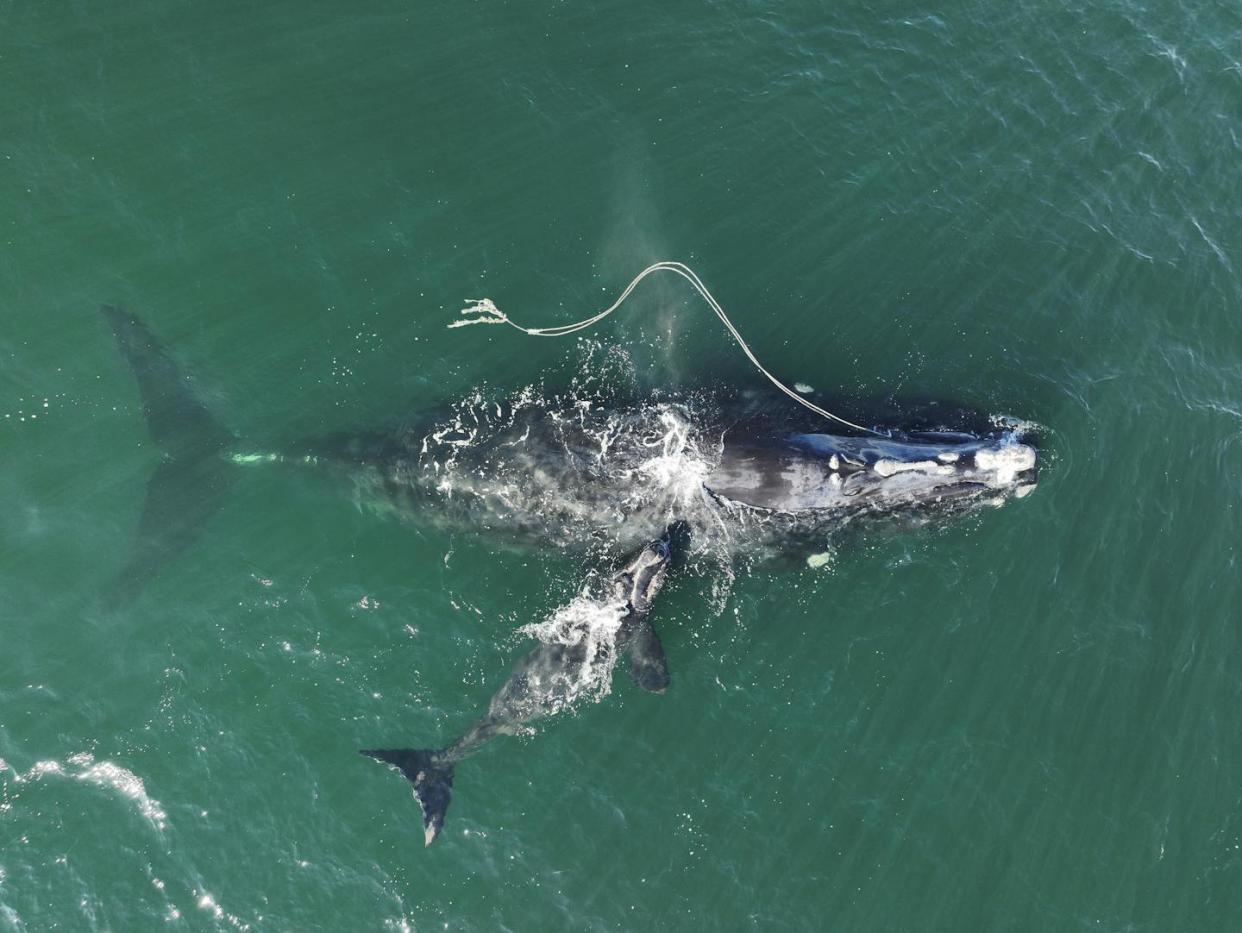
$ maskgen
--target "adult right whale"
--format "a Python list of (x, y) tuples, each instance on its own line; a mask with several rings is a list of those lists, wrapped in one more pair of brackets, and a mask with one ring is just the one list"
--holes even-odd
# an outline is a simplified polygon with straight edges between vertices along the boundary
[(841, 528), (875, 520), (926, 521), (1002, 504), (1031, 492), (1038, 477), (1038, 453), (1028, 424), (948, 406), (911, 407), (872, 434), (824, 430), (823, 423), (783, 400), (708, 389), (634, 397), (600, 392), (534, 393), (529, 387), (501, 399), (474, 394), (448, 406), (430, 407), (383, 430), (340, 431), (318, 437), (280, 441), (239, 439), (204, 405), (168, 350), (139, 318), (127, 311), (105, 306), (104, 315), (136, 378), (145, 419), (161, 458), (150, 480), (133, 550), (114, 587), (122, 600), (132, 599), (192, 543), (245, 467), (267, 464), (334, 474), (361, 506), (411, 522), (487, 534), (490, 541), (594, 552), (603, 539), (617, 549), (631, 549), (655, 538), (674, 519), (686, 520), (695, 530), (696, 546), (728, 559), (742, 552), (762, 556), (821, 550)]

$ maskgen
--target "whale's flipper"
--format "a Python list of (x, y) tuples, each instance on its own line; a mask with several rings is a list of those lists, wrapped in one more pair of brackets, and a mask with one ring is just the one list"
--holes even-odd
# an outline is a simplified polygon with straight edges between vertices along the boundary
[(637, 621), (624, 647), (630, 658), (630, 675), (634, 684), (643, 690), (654, 693), (664, 693), (669, 685), (670, 679), (665, 652), (658, 636), (648, 619), (644, 617)]
[(451, 789), (453, 777), (453, 764), (443, 760), (443, 751), (408, 749), (368, 749), (359, 753), (395, 767), (410, 781), (423, 815), (425, 847), (435, 840), (442, 829), (447, 808), (451, 800)]
[(148, 482), (145, 502), (132, 555), (109, 592), (113, 602), (125, 603), (137, 596), (144, 586), (197, 538), (207, 520), (218, 511), (232, 479), (221, 454), (234, 438), (203, 406), (163, 345), (136, 316), (109, 306), (100, 308), (135, 376), (149, 433), (165, 458)]
[[(644, 575), (642, 553), (614, 578), (619, 589), (619, 594), (627, 598), (631, 612), (621, 632), (621, 647), (629, 657), (631, 678), (634, 684), (645, 691), (661, 694), (667, 690), (670, 680), (666, 656), (660, 639), (650, 622), (651, 601), (661, 589), (668, 566), (680, 565), (684, 560), (690, 541), (690, 526), (685, 520), (676, 520), (667, 527), (663, 536), (645, 550), (662, 557), (663, 565), (646, 562), (647, 570)], [(657, 570), (655, 577), (649, 576), (653, 567)]]

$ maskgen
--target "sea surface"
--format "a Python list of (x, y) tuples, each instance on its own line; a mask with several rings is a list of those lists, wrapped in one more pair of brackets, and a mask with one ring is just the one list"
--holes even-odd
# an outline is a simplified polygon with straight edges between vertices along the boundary
[[(0, 931), (1228, 931), (1242, 926), (1242, 12), (1237, 3), (881, 2), (238, 2), (0, 3)], [(672, 577), (655, 610), (673, 681), (663, 697), (640, 693), (626, 677), (525, 737), (501, 739), (458, 768), (444, 836), (428, 849), (408, 784), (356, 750), (446, 744), (476, 717), (541, 623), (578, 593), (589, 562), (555, 542), (502, 543), (500, 530), (394, 520), (332, 474), (285, 463), (239, 463), (231, 491), (188, 549), (127, 604), (104, 598), (133, 548), (148, 480), (159, 464), (132, 375), (97, 309), (106, 302), (138, 314), (170, 350), (207, 408), (254, 453), (308, 436), (386, 427), (469, 400), (688, 391), (704, 386), (773, 393), (684, 281), (656, 275), (584, 339), (536, 339), (502, 327), (446, 328), (466, 299), (487, 297), (528, 327), (570, 323), (607, 306), (639, 270), (661, 258), (685, 261), (702, 277), (768, 369), (848, 417), (866, 399), (943, 400), (1039, 425), (1044, 468), (1034, 495), (956, 522), (823, 543), (823, 559), (700, 568)]]

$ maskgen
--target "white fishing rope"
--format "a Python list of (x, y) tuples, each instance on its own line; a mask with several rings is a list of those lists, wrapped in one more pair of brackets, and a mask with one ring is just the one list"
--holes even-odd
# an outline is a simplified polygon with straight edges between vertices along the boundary
[(491, 299), (468, 299), (471, 303), (460, 312), (464, 319), (447, 324), (450, 329), (475, 324), (506, 324), (531, 336), (561, 337), (593, 326), (615, 311), (630, 295), (638, 284), (649, 275), (661, 271), (673, 272), (687, 280), (709, 305), (751, 363), (777, 388), (799, 404), (820, 415), (860, 431), (882, 437), (880, 432), (849, 421), (814, 404), (784, 384), (761, 364), (719, 304), (693, 270), (681, 262), (663, 261), (650, 265), (634, 278), (612, 305), (596, 314), (577, 323), (543, 328), (525, 327), (513, 321), (499, 309)]

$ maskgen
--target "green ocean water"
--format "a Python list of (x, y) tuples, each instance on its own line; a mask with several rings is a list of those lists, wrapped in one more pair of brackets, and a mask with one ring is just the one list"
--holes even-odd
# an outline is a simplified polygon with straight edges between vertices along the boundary
[[(468, 930), (1217, 931), (1242, 925), (1242, 514), (1242, 13), (1236, 4), (759, 3), (161, 3), (0, 5), (0, 930)], [(489, 296), (524, 324), (567, 323), (602, 308), (649, 261), (687, 261), (713, 290), (769, 369), (833, 398), (944, 398), (1041, 424), (1046, 467), (1032, 497), (941, 528), (851, 541), (824, 569), (743, 568), (732, 581), (701, 573), (671, 582), (657, 609), (673, 681), (665, 696), (641, 695), (621, 676), (611, 696), (487, 749), (459, 769), (444, 837), (427, 850), (407, 783), (355, 753), (360, 746), (446, 742), (478, 713), (525, 644), (516, 630), (561, 605), (582, 580), (583, 563), (554, 548), (502, 548), (488, 533), (404, 524), (370, 512), (330, 476), (281, 464), (239, 468), (234, 488), (195, 544), (126, 608), (99, 599), (127, 558), (158, 453), (147, 433), (133, 378), (95, 309), (109, 301), (141, 315), (172, 349), (203, 400), (252, 450), (313, 434), (383, 426), (475, 393), (567, 384), (599, 353), (625, 352), (637, 386), (765, 386), (683, 282), (653, 279), (584, 346), (493, 328), (444, 329), (466, 297)]]

